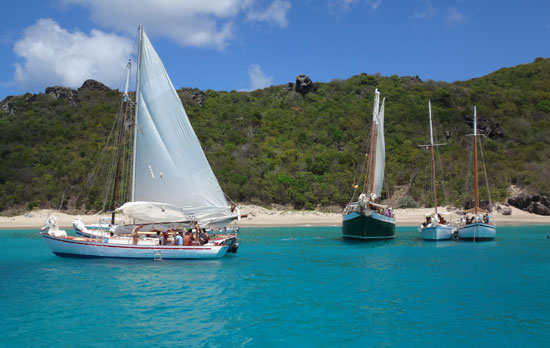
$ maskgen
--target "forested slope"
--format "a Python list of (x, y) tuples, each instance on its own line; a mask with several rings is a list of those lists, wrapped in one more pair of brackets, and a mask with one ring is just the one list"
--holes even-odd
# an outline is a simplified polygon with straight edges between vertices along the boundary
[[(374, 89), (378, 88), (386, 99), (386, 185), (383, 198), (394, 198), (393, 205), (431, 205), (430, 153), (417, 146), (428, 142), (428, 100), (431, 100), (437, 141), (446, 145), (438, 148), (441, 167), (439, 171), (440, 201), (459, 205), (472, 195), (471, 132), (471, 115), (476, 104), (480, 121), (480, 127), (487, 135), (483, 140), (483, 155), (493, 201), (506, 199), (508, 187), (513, 184), (528, 192), (550, 196), (550, 59), (537, 58), (533, 63), (502, 69), (483, 77), (454, 83), (423, 81), (419, 78), (359, 74), (348, 79), (315, 84), (315, 92), (302, 94), (287, 86), (276, 86), (250, 92), (180, 89), (179, 93), (204, 150), (224, 190), (234, 201), (263, 204), (276, 203), (306, 209), (343, 206), (350, 198), (364, 159), (371, 116)], [(9, 97), (3, 101), (0, 116), (0, 210), (7, 212), (35, 207), (96, 210), (102, 208), (104, 177), (96, 177), (93, 187), (82, 194), (82, 186), (87, 181), (110, 132), (120, 101), (120, 94), (97, 83), (87, 83), (77, 90), (51, 88), (40, 94)], [(482, 199), (487, 199), (487, 189), (481, 189)], [(484, 179), (484, 168), (480, 164), (480, 177)]]

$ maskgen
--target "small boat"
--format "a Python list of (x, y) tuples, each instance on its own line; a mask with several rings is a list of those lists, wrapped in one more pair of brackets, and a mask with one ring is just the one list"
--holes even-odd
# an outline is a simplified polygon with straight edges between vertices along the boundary
[[(117, 206), (117, 189), (123, 140), (119, 140), (114, 183), (111, 223), (101, 222), (95, 226), (86, 226), (79, 220), (72, 221), (75, 230), (81, 237), (66, 236), (66, 232), (61, 233), (54, 220), (48, 219), (41, 231), (41, 237), (56, 255), (76, 257), (163, 258), (194, 259), (223, 257), (228, 251), (236, 252), (238, 248), (238, 227), (227, 229), (227, 225), (236, 223), (241, 217), (240, 211), (233, 202), (229, 204), (208, 162), (176, 91), (162, 63), (141, 25), (138, 32), (139, 39), (135, 115), (133, 122), (134, 127), (131, 193), (131, 199), (121, 206)], [(172, 233), (171, 237), (194, 228), (195, 245), (163, 245), (159, 233)], [(122, 136), (126, 111), (129, 105), (128, 86), (130, 67), (128, 63), (127, 70), (126, 87), (124, 92), (120, 132)], [(132, 220), (132, 224), (118, 224), (115, 215), (118, 211)], [(200, 233), (205, 233), (207, 226), (213, 235), (206, 244), (198, 241)], [(138, 232), (135, 226), (141, 226)]]
[(376, 88), (375, 93), (373, 111), (373, 121), (371, 127), (371, 133), (369, 149), (364, 168), (366, 167), (363, 189), (357, 201), (353, 202), (353, 198), (357, 192), (358, 185), (354, 185), (355, 191), (351, 201), (345, 208), (343, 213), (342, 232), (344, 238), (362, 240), (385, 239), (392, 239), (395, 235), (395, 218), (391, 207), (381, 205), (376, 202), (380, 197), (384, 180), (385, 154), (384, 127), (384, 110), (385, 98), (380, 105), (380, 93)]
[(426, 221), (419, 226), (420, 233), (423, 240), (429, 240), (433, 241), (444, 240), (449, 240), (453, 238), (453, 234), (454, 228), (449, 225), (449, 221), (448, 223), (437, 210), (438, 206), (437, 201), (436, 168), (435, 170), (435, 155), (434, 146), (444, 145), (442, 144), (434, 144), (431, 105), (431, 101), (429, 101), (429, 113), (430, 135), (430, 145), (418, 145), (425, 148), (429, 147), (431, 151), (432, 169), (432, 182), (434, 205), (434, 213), (426, 215)]
[[(486, 241), (493, 240), (496, 236), (496, 226), (490, 223), (489, 212), (482, 209), (479, 206), (478, 176), (477, 159), (477, 139), (478, 135), (477, 130), (477, 115), (476, 108), (474, 105), (474, 132), (473, 136), (474, 140), (474, 208), (469, 210), (464, 211), (464, 218), (457, 230), (457, 237), (459, 240), (478, 241)], [(468, 220), (467, 215), (471, 213), (473, 214), (472, 218)]]

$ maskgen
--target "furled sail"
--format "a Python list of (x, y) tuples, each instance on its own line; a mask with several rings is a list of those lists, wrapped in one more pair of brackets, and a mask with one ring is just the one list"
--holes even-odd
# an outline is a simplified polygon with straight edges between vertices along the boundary
[(232, 213), (221, 188), (211, 168), (188, 118), (178, 95), (170, 80), (162, 62), (144, 31), (141, 29), (141, 39), (140, 56), (138, 60), (138, 88), (136, 121), (134, 177), (132, 205), (127, 204), (120, 208), (128, 215), (154, 221), (169, 221), (164, 219), (173, 217), (169, 214), (151, 214), (151, 202), (161, 202), (167, 206), (175, 206), (176, 216), (181, 219), (190, 215), (199, 216), (236, 216)]
[[(375, 108), (378, 112), (373, 119), (375, 123), (377, 135), (376, 138), (375, 170), (374, 175), (374, 179), (373, 192), (376, 198), (380, 197), (383, 185), (384, 180), (385, 160), (385, 151), (384, 128), (384, 111), (385, 97), (379, 109)], [(374, 102), (378, 103), (378, 99)]]

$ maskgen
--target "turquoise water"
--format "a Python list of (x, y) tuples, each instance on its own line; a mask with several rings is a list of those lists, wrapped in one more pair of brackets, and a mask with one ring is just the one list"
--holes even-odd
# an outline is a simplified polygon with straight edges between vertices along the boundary
[(338, 227), (276, 228), (241, 228), (240, 252), (212, 261), (170, 261), (103, 259), (68, 259), (55, 256), (39, 238), (37, 230), (0, 230), (0, 312), (3, 317), (0, 347), (315, 347), (541, 347), (550, 345), (550, 238), (550, 226), (499, 227), (496, 241), (479, 243), (455, 242), (422, 242), (415, 228), (398, 228), (395, 241), (358, 243), (342, 241)]

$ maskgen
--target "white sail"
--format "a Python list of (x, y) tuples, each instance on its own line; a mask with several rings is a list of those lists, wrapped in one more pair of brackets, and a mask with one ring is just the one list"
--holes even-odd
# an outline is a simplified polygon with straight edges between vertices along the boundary
[[(377, 132), (376, 141), (375, 167), (374, 178), (373, 193), (376, 198), (380, 197), (384, 181), (385, 159), (385, 151), (384, 128), (384, 110), (385, 98), (384, 98), (377, 114), (375, 118), (374, 117)], [(375, 110), (378, 110), (376, 107)]]
[[(132, 209), (127, 210), (142, 216), (147, 214), (151, 207), (150, 202), (176, 206), (181, 213), (180, 217), (191, 215), (199, 216), (212, 214), (216, 211), (223, 215), (232, 215), (224, 194), (208, 162), (176, 91), (171, 82), (162, 62), (145, 33), (141, 29), (141, 48), (138, 63), (139, 75), (137, 104), (134, 176)], [(147, 217), (152, 221), (159, 221), (165, 218), (153, 214)], [(136, 211), (141, 200), (143, 211)], [(127, 213), (124, 206), (120, 208)]]

